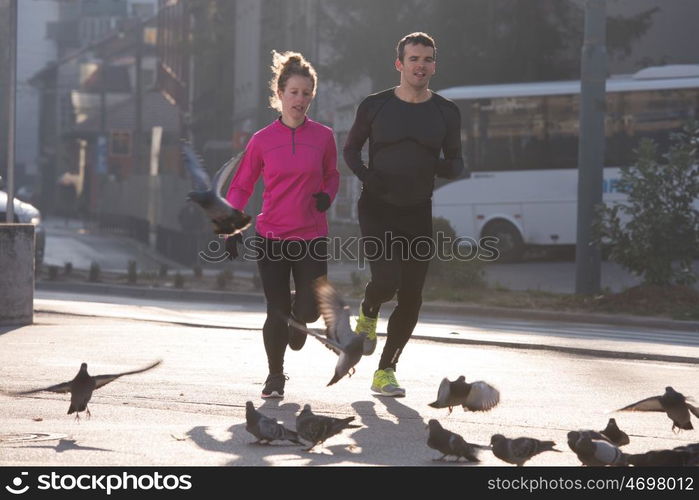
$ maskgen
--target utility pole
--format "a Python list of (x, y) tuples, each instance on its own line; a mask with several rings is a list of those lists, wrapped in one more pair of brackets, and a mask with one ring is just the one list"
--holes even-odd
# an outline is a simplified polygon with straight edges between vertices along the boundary
[(143, 23), (141, 22), (136, 30), (135, 78), (135, 93), (134, 100), (135, 122), (133, 142), (134, 150), (135, 172), (141, 173), (143, 168), (142, 153), (142, 137), (143, 133), (142, 116), (142, 97), (143, 93), (142, 74), (142, 54), (144, 30), (143, 29)]
[(10, 24), (8, 46), (9, 53), (8, 90), (7, 94), (8, 110), (8, 115), (7, 120), (8, 126), (7, 143), (7, 174), (6, 189), (7, 195), (6, 218), (6, 223), (14, 223), (14, 183), (15, 149), (16, 113), (16, 85), (17, 63), (17, 27), (18, 7), (17, 0), (10, 0), (9, 10)]
[(606, 42), (606, 0), (587, 0), (585, 7), (585, 33), (581, 56), (581, 81), (580, 128), (578, 158), (578, 190), (576, 258), (576, 294), (593, 294), (599, 292), (601, 279), (601, 254), (599, 246), (592, 243), (592, 225), (595, 218), (595, 206), (602, 203), (602, 193), (605, 137), (604, 120), (606, 108), (605, 86), (607, 69)]

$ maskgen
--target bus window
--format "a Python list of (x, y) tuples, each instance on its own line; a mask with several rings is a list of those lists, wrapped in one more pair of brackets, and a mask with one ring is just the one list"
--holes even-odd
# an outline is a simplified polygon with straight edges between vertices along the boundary
[(525, 98), (499, 98), (479, 101), (471, 114), (474, 139), (473, 146), (479, 170), (498, 171), (543, 168), (543, 142), (545, 123), (543, 109), (543, 97), (527, 97)]
[(626, 92), (622, 94), (624, 115), (623, 119), (625, 147), (623, 149), (627, 155), (619, 164), (633, 164), (635, 157), (634, 151), (638, 146), (642, 138), (649, 138), (658, 143), (660, 150), (667, 150), (669, 146), (670, 134), (681, 130), (687, 120), (696, 116), (697, 110), (697, 90), (675, 89), (638, 92)]
[(545, 161), (541, 168), (558, 169), (573, 169), (577, 167), (578, 159), (579, 112), (580, 100), (578, 95), (559, 95), (546, 97), (547, 111), (546, 144)]

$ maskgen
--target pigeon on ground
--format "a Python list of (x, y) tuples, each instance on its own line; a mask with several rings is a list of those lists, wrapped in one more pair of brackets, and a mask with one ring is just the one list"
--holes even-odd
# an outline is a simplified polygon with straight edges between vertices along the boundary
[(572, 431), (567, 434), (569, 447), (577, 456), (583, 465), (590, 466), (623, 466), (628, 465), (625, 454), (615, 445), (610, 442), (606, 439), (594, 439), (584, 432)]
[(302, 410), (296, 418), (296, 427), (298, 436), (312, 445), (304, 451), (309, 451), (319, 444), (333, 436), (348, 428), (360, 428), (360, 425), (350, 423), (356, 418), (353, 416), (341, 419), (337, 418), (313, 414), (310, 404), (305, 404)]
[(215, 233), (231, 236), (240, 233), (250, 226), (252, 218), (243, 212), (232, 207), (228, 201), (221, 195), (224, 184), (231, 173), (237, 166), (242, 158), (244, 153), (230, 159), (217, 171), (211, 181), (201, 161), (189, 142), (183, 142), (182, 148), (185, 166), (191, 177), (193, 189), (188, 195), (187, 199), (196, 203), (202, 208), (213, 224)]
[(27, 391), (13, 392), (12, 395), (27, 395), (45, 391), (60, 393), (65, 393), (70, 392), (71, 396), (71, 402), (67, 414), (76, 413), (76, 420), (80, 420), (79, 413), (85, 411), (88, 417), (92, 416), (87, 406), (92, 396), (93, 391), (123, 376), (145, 372), (159, 365), (163, 361), (159, 360), (141, 369), (113, 374), (109, 374), (93, 376), (89, 375), (87, 369), (87, 363), (82, 363), (76, 376), (70, 381), (42, 388)]
[(500, 396), (498, 390), (489, 384), (483, 381), (476, 381), (471, 383), (467, 383), (464, 376), (460, 376), (455, 381), (450, 381), (445, 377), (440, 384), (438, 391), (437, 399), (428, 405), (434, 408), (449, 408), (449, 415), (455, 405), (462, 405), (464, 411), (468, 410), (473, 411), (487, 411), (496, 406), (499, 402)]
[(338, 358), (334, 374), (327, 386), (333, 385), (346, 375), (351, 377), (355, 371), (354, 367), (362, 357), (365, 334), (354, 334), (350, 324), (350, 310), (336, 289), (324, 278), (320, 278), (314, 281), (314, 290), (319, 309), (326, 326), (326, 332), (325, 336), (307, 328), (303, 324), (296, 322), (291, 318), (288, 319), (290, 325), (313, 336), (338, 355)]
[(253, 443), (268, 444), (276, 440), (282, 441), (286, 440), (298, 444), (302, 444), (298, 439), (296, 432), (290, 430), (278, 423), (276, 419), (264, 415), (255, 409), (252, 401), (246, 401), (246, 430), (258, 439)]
[(555, 444), (553, 441), (542, 441), (534, 438), (522, 437), (510, 439), (500, 434), (496, 434), (491, 437), (491, 448), (494, 455), (498, 458), (506, 462), (520, 466), (536, 455), (546, 451), (551, 451), (560, 452), (562, 451), (554, 448)]
[(699, 454), (687, 447), (677, 447), (673, 449), (659, 450), (654, 450), (638, 454), (631, 454), (627, 456), (628, 463), (638, 467), (659, 466), (669, 467), (684, 466), (695, 466), (699, 464)]
[(462, 457), (471, 462), (479, 462), (478, 455), (478, 449), (490, 449), (490, 447), (482, 445), (472, 444), (465, 441), (462, 436), (443, 428), (441, 424), (435, 419), (430, 419), (428, 422), (429, 433), (427, 443), (429, 447), (438, 451), (444, 455), (434, 460), (442, 460), (448, 456), (455, 456), (457, 461)]
[(664, 395), (655, 396), (644, 399), (622, 408), (616, 411), (648, 411), (665, 412), (673, 422), (672, 431), (677, 432), (682, 429), (687, 430), (693, 429), (690, 417), (690, 411), (699, 419), (699, 408), (688, 403), (684, 395), (674, 390), (671, 386), (667, 386)]
[(629, 444), (630, 440), (628, 435), (623, 431), (619, 428), (614, 418), (610, 418), (606, 427), (604, 430), (600, 431), (601, 434), (612, 443), (620, 447)]

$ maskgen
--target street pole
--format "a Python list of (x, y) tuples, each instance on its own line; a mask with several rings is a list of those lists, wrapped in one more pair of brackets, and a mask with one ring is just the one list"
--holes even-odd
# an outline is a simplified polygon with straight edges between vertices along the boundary
[(6, 191), (7, 195), (6, 218), (6, 223), (14, 223), (14, 183), (15, 149), (16, 113), (16, 84), (17, 62), (17, 21), (18, 7), (17, 0), (10, 0), (9, 10), (10, 24), (8, 47), (9, 52), (8, 91), (7, 99), (8, 105), (8, 114), (7, 121), (8, 125), (7, 146), (7, 172)]
[(142, 150), (142, 136), (143, 132), (142, 107), (142, 96), (143, 92), (142, 75), (142, 49), (144, 32), (142, 22), (136, 30), (136, 36), (135, 75), (135, 94), (134, 98), (135, 118), (135, 127), (133, 140), (135, 159), (135, 172), (140, 173), (143, 171)]
[(587, 0), (585, 7), (585, 33), (581, 56), (581, 81), (580, 128), (578, 158), (578, 187), (576, 261), (576, 294), (593, 294), (599, 292), (601, 277), (601, 255), (599, 246), (593, 243), (592, 225), (595, 218), (595, 206), (602, 203), (602, 194), (605, 136), (604, 122), (606, 103), (605, 89), (606, 81), (606, 0)]

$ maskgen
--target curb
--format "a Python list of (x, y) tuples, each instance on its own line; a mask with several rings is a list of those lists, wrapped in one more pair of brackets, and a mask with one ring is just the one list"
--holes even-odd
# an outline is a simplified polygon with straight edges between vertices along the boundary
[[(674, 320), (665, 318), (602, 314), (593, 314), (559, 311), (533, 310), (463, 304), (450, 304), (423, 302), (422, 311), (433, 313), (446, 313), (455, 315), (539, 320), (651, 328), (656, 328), (699, 333), (699, 322)], [(94, 283), (73, 283), (42, 281), (36, 281), (35, 290), (91, 294), (112, 295), (163, 300), (227, 303), (246, 303), (265, 304), (263, 293), (245, 292), (235, 292), (175, 289)], [(358, 307), (359, 299), (348, 299), (349, 304), (354, 307)]]

